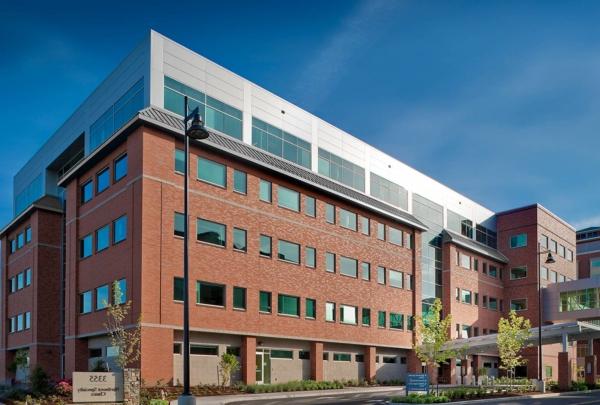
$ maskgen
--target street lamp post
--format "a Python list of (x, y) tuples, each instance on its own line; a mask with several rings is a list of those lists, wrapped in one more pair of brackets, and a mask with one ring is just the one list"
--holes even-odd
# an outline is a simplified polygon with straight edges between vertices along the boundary
[(543, 393), (545, 390), (543, 381), (542, 350), (542, 298), (541, 275), (541, 255), (548, 254), (544, 264), (551, 264), (556, 262), (552, 255), (551, 251), (547, 249), (543, 251), (541, 249), (541, 245), (538, 241), (537, 251), (537, 255), (538, 283), (538, 382), (540, 389)]
[[(182, 405), (195, 404), (195, 400), (190, 391), (190, 368), (189, 317), (189, 241), (189, 172), (189, 138), (200, 140), (208, 138), (209, 134), (204, 126), (197, 107), (188, 115), (188, 97), (184, 95), (184, 111), (183, 115), (184, 133), (184, 258), (183, 262), (184, 266), (183, 329), (183, 378), (184, 382), (183, 393), (178, 399), (178, 404)], [(188, 120), (193, 119), (188, 129)]]

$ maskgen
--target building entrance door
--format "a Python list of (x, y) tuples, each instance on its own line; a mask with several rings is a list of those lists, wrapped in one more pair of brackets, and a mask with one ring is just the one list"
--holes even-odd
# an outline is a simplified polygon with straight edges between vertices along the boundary
[(256, 384), (270, 384), (271, 380), (271, 372), (270, 351), (266, 350), (261, 350), (256, 352)]

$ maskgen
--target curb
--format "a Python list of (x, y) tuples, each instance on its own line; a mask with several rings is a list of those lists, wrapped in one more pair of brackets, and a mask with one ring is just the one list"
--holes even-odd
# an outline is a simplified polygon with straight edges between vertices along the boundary
[(534, 394), (519, 396), (510, 397), (492, 398), (473, 400), (450, 402), (447, 404), (457, 405), (477, 403), (483, 403), (496, 401), (505, 400), (509, 401), (515, 399), (539, 399), (561, 397), (559, 396), (574, 394), (585, 394), (600, 391), (598, 388), (593, 390), (577, 391), (568, 391), (566, 392), (552, 393)]

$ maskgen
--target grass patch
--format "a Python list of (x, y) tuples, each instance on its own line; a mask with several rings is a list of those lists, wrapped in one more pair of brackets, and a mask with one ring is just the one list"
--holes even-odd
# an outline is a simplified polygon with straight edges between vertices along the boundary
[(390, 403), (401, 403), (420, 404), (443, 403), (450, 402), (450, 398), (444, 395), (437, 396), (432, 394), (420, 394), (412, 393), (407, 396), (395, 396), (390, 398)]

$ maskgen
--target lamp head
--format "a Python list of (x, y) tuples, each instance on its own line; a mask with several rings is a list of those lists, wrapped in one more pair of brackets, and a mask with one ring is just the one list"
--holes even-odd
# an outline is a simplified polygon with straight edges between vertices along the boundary
[(545, 262), (546, 264), (550, 264), (555, 263), (555, 260), (552, 254), (552, 252), (548, 252), (547, 258)]
[(186, 135), (193, 139), (201, 140), (209, 137), (209, 133), (204, 126), (202, 119), (197, 112), (193, 117), (191, 124), (189, 128), (187, 128)]

